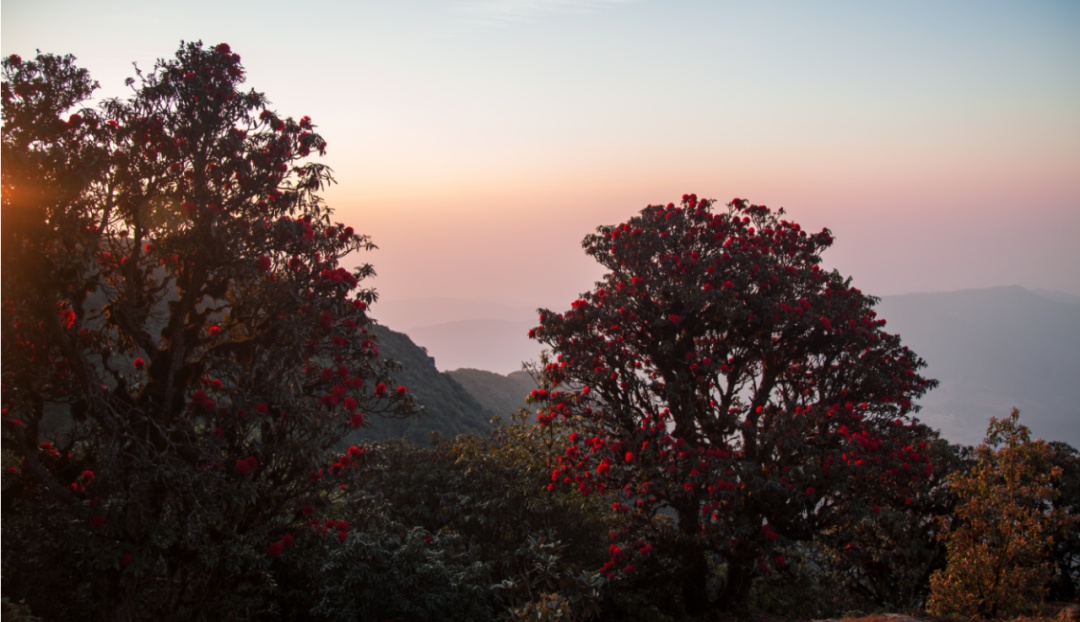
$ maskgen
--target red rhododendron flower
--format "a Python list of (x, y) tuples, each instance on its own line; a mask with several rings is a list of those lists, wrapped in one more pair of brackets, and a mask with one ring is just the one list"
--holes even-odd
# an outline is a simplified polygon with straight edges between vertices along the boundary
[(146, 360), (141, 357), (136, 357), (133, 362), (134, 369), (140, 370), (144, 368), (146, 364)]
[(214, 325), (208, 328), (208, 335), (212, 337), (219, 335), (223, 331), (218, 325)]
[(363, 425), (364, 421), (364, 417), (359, 413), (354, 413), (350, 418), (350, 425), (353, 427), (359, 427)]
[(328, 328), (332, 327), (334, 322), (334, 318), (333, 314), (329, 311), (323, 311), (320, 317), (320, 323), (324, 328)]
[(281, 541), (277, 541), (270, 544), (268, 548), (268, 555), (275, 558), (280, 558), (284, 551), (284, 546)]
[(76, 314), (70, 309), (63, 309), (59, 311), (62, 323), (66, 329), (72, 328), (75, 322), (76, 318)]
[(293, 536), (289, 534), (285, 534), (280, 540), (285, 547), (291, 547), (295, 545), (295, 540)]
[(263, 272), (269, 271), (272, 265), (271, 259), (266, 255), (262, 255), (256, 259), (256, 265), (259, 270)]
[(386, 397), (387, 393), (387, 388), (385, 384), (380, 382), (375, 386), (374, 394), (376, 398), (382, 398)]
[(201, 390), (195, 390), (192, 394), (190, 405), (193, 409), (201, 409), (205, 412), (209, 412), (213, 410), (215, 406), (215, 401), (207, 396), (205, 392)]

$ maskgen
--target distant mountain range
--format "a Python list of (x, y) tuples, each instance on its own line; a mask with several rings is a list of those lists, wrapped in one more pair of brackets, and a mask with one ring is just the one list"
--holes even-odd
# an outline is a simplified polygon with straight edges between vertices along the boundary
[(487, 409), (495, 413), (504, 421), (508, 420), (509, 416), (526, 406), (524, 400), (538, 385), (531, 375), (523, 371), (519, 371), (506, 375), (502, 375), (487, 371), (474, 369), (458, 369), (447, 373), (462, 386)]
[[(878, 307), (880, 317), (887, 319), (887, 331), (901, 334), (903, 342), (929, 363), (925, 374), (942, 382), (922, 400), (921, 418), (956, 443), (976, 444), (982, 440), (989, 417), (1006, 417), (1014, 406), (1022, 410), (1021, 421), (1031, 428), (1034, 436), (1080, 446), (1080, 297), (1059, 292), (1025, 289), (1017, 286), (935, 293), (921, 293), (884, 297)], [(385, 316), (400, 324), (414, 322), (405, 330), (412, 339), (407, 343), (422, 355), (411, 354), (425, 370), (423, 378), (440, 378), (428, 400), (467, 411), (479, 407), (463, 430), (476, 428), (493, 415), (505, 416), (521, 406), (525, 395), (535, 386), (530, 377), (520, 371), (522, 362), (538, 360), (541, 346), (527, 338), (528, 330), (536, 325), (535, 311), (520, 303), (445, 299), (430, 299), (402, 302), (387, 307)], [(423, 324), (434, 308), (445, 323)], [(453, 399), (434, 396), (448, 386)], [(414, 383), (418, 399), (423, 390), (418, 376)]]
[[(541, 346), (528, 338), (528, 331), (537, 324), (537, 310), (517, 301), (472, 300), (448, 298), (424, 298), (393, 301), (380, 301), (375, 307), (375, 317), (387, 325), (406, 333), (427, 350), (435, 359), (438, 368), (445, 371), (464, 368), (488, 370), (504, 374), (522, 370), (522, 362), (538, 360)], [(431, 324), (431, 317), (439, 317), (439, 323)]]
[(499, 417), (505, 422), (512, 413), (525, 406), (525, 397), (538, 386), (529, 375), (521, 371), (505, 375), (474, 369), (460, 369), (442, 373), (436, 368), (434, 361), (422, 347), (416, 345), (409, 336), (378, 325), (375, 330), (379, 341), (381, 355), (401, 363), (404, 369), (396, 374), (396, 381), (407, 388), (424, 411), (421, 415), (400, 419), (374, 419), (370, 427), (364, 428), (348, 438), (347, 443), (362, 439), (383, 440), (394, 438), (406, 438), (419, 444), (429, 444), (433, 433), (449, 438), (462, 434), (486, 434), (492, 427), (492, 419)]
[(982, 440), (989, 417), (1006, 417), (1014, 406), (1021, 410), (1021, 422), (1030, 427), (1034, 436), (1050, 440), (1059, 440), (1080, 448), (1080, 297), (1054, 292), (1030, 291), (1017, 286), (938, 293), (924, 293), (885, 297), (879, 305), (879, 315), (887, 320), (886, 330), (900, 334), (904, 343), (928, 362), (926, 374), (942, 383), (921, 400), (923, 410), (919, 416), (954, 442), (976, 444)]

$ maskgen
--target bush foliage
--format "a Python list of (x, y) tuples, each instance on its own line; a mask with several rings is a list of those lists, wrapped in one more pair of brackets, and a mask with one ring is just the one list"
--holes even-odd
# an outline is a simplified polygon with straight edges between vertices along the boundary
[(1040, 440), (1032, 441), (1028, 429), (1019, 423), (1019, 411), (1014, 409), (1009, 418), (991, 419), (984, 444), (976, 450), (976, 462), (971, 468), (954, 474), (949, 482), (953, 492), (961, 501), (951, 516), (942, 518), (948, 526), (941, 536), (948, 544), (948, 565), (930, 578), (931, 592), (927, 608), (934, 614), (991, 617), (1021, 613), (1041, 603), (1046, 594), (1054, 570), (1050, 557), (1055, 536), (1065, 534), (1077, 524), (1053, 504), (1060, 495), (1054, 484), (1062, 477), (1062, 469), (1054, 463), (1054, 454), (1049, 444)]

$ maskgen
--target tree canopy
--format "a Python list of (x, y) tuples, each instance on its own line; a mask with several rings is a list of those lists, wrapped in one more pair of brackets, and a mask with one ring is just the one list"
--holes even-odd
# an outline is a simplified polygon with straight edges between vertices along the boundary
[[(716, 214), (713, 202), (688, 195), (678, 204), (650, 206), (623, 224), (601, 227), (582, 242), (586, 252), (610, 271), (562, 314), (543, 309), (532, 336), (550, 347), (555, 357), (543, 367), (546, 388), (536, 391), (543, 422), (570, 421), (574, 428), (550, 486), (574, 486), (584, 494), (611, 494), (615, 511), (639, 518), (643, 530), (627, 529), (612, 546), (607, 573), (630, 577), (643, 566), (658, 562), (650, 539), (665, 540), (683, 568), (686, 608), (697, 612), (708, 606), (705, 581), (708, 552), (728, 568), (720, 603), (733, 607), (744, 605), (752, 577), (786, 562), (772, 551), (781, 544), (806, 539), (857, 514), (878, 512), (881, 504), (910, 504), (914, 484), (933, 476), (924, 441), (928, 430), (914, 419), (914, 400), (936, 384), (917, 373), (925, 363), (888, 333), (873, 309), (876, 299), (861, 292), (838, 273), (821, 268), (819, 254), (833, 242), (829, 230), (810, 234), (778, 212), (736, 198)], [(672, 511), (678, 519), (675, 528), (656, 532), (652, 516)]]
[(279, 116), (260, 92), (242, 90), (244, 66), (227, 44), (186, 43), (170, 58), (129, 80), (131, 97), (80, 108), (96, 86), (70, 56), (9, 57), (3, 61), (3, 444), (5, 455), (5, 567), (15, 546), (25, 567), (51, 570), (5, 576), (24, 594), (71, 590), (72, 598), (53, 601), (50, 616), (76, 620), (81, 599), (104, 598), (114, 620), (150, 615), (193, 617), (215, 609), (253, 617), (240, 597), (272, 589), (271, 563), (308, 538), (347, 538), (348, 523), (325, 515), (365, 450), (341, 441), (373, 415), (402, 416), (413, 410), (409, 391), (394, 384), (371, 331), (366, 311), (376, 295), (359, 284), (374, 272), (366, 263), (351, 271), (339, 264), (349, 254), (373, 248), (368, 238), (335, 221), (318, 194), (332, 179), (328, 168), (309, 159), (327, 148), (311, 119)]
[(951, 474), (949, 484), (960, 501), (952, 518), (943, 518), (947, 528), (940, 536), (948, 545), (948, 565), (930, 577), (931, 593), (926, 608), (936, 615), (955, 615), (989, 617), (1020, 613), (1044, 598), (1054, 570), (1049, 557), (1055, 541), (1075, 528), (1076, 520), (1054, 504), (1060, 495), (1056, 485), (1062, 474), (1054, 447), (1042, 440), (1031, 440), (1029, 428), (1019, 423), (1019, 411), (1014, 409), (1008, 418), (991, 418), (984, 444), (976, 448), (976, 462), (970, 469)]

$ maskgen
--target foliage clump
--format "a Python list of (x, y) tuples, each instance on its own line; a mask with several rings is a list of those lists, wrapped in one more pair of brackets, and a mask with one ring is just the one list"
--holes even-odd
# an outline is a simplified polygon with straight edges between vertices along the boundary
[(1012, 615), (1031, 609), (1041, 603), (1053, 573), (1049, 557), (1056, 534), (1074, 520), (1053, 508), (1053, 502), (1059, 496), (1054, 484), (1062, 475), (1061, 468), (1054, 464), (1051, 446), (1042, 440), (1031, 440), (1028, 428), (1019, 423), (1019, 411), (1014, 409), (1008, 419), (991, 419), (983, 445), (976, 449), (976, 462), (970, 469), (955, 473), (948, 483), (960, 501), (941, 536), (948, 545), (947, 566), (930, 577), (931, 592), (926, 609), (936, 615), (958, 615), (990, 618)]

